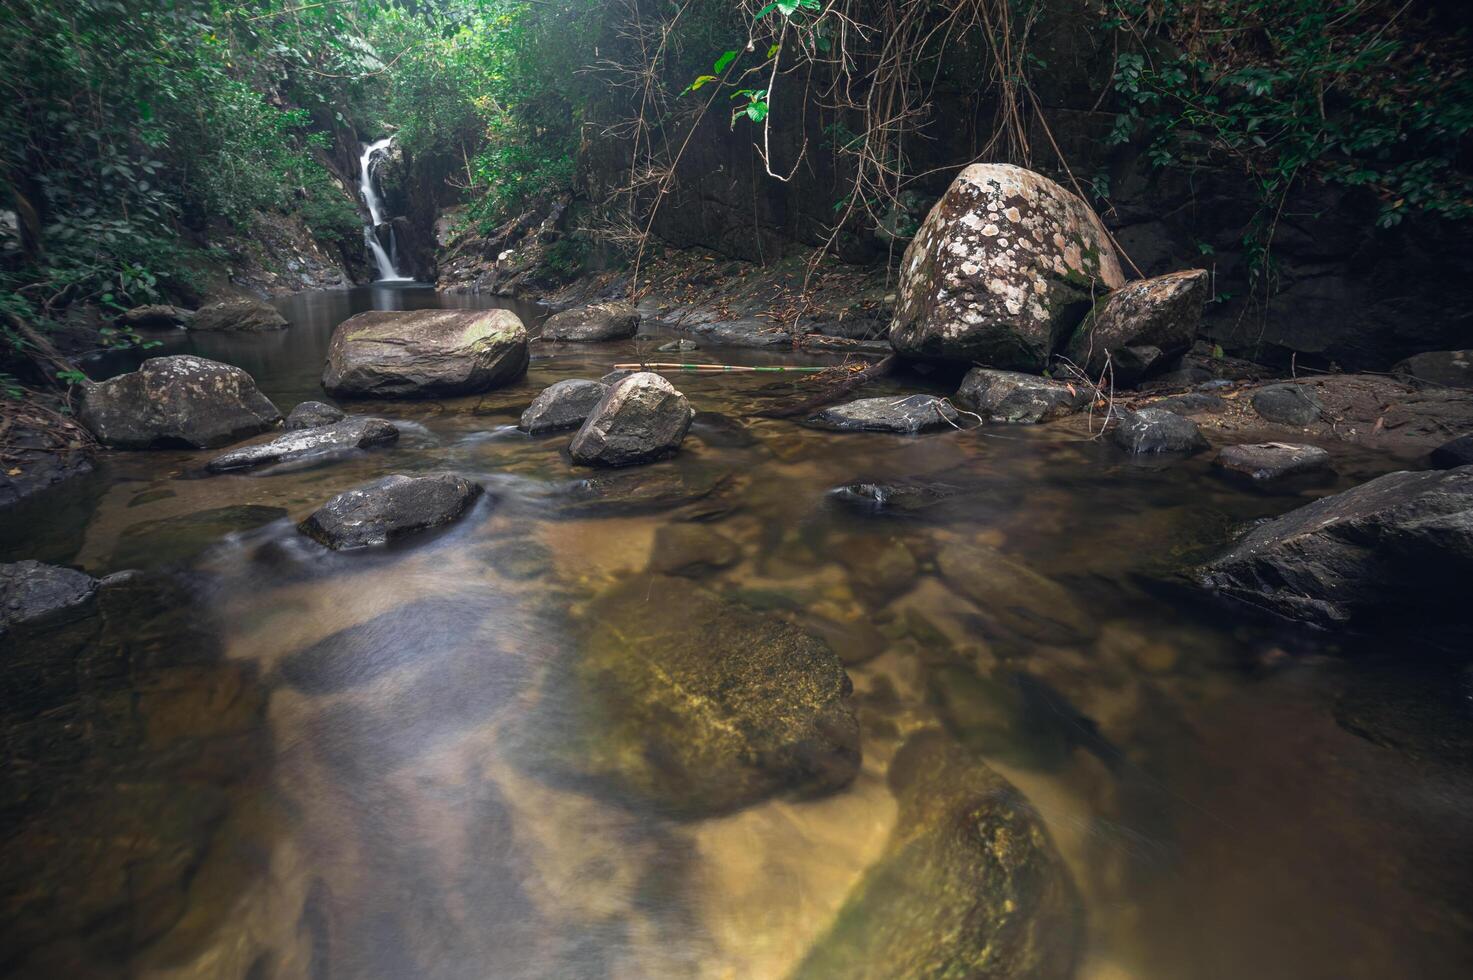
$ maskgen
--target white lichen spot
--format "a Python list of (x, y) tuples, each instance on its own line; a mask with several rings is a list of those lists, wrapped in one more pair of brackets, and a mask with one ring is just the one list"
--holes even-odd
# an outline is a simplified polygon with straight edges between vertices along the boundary
[(1004, 213), (1010, 222), (1017, 223), (1021, 220), (1021, 215), (1019, 211), (1016, 207), (1008, 207)]
[(998, 235), (1000, 230), (996, 224), (990, 223), (981, 228), (981, 234), (987, 237), (994, 237)]

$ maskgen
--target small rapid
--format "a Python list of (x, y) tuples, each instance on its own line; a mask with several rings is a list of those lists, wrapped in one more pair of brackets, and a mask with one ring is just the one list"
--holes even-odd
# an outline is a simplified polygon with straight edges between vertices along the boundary
[(399, 274), (391, 253), (395, 245), (392, 225), (388, 226), (386, 232), (389, 242), (389, 250), (386, 250), (380, 239), (379, 230), (385, 223), (383, 215), (383, 204), (375, 185), (373, 174), (375, 159), (386, 152), (394, 139), (390, 136), (366, 145), (360, 160), (360, 193), (369, 212), (369, 222), (365, 227), (365, 242), (373, 255), (378, 269), (378, 281), (410, 281), (410, 277)]

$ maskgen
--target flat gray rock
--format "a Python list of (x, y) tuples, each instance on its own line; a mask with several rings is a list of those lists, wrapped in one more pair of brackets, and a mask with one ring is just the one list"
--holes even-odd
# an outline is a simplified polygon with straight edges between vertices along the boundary
[(224, 454), (210, 461), (206, 467), (210, 472), (219, 473), (342, 453), (354, 449), (387, 445), (396, 442), (400, 433), (397, 427), (383, 419), (360, 417), (285, 434), (265, 443), (244, 447)]
[(957, 391), (956, 402), (989, 420), (1016, 423), (1035, 423), (1053, 420), (1080, 411), (1090, 403), (1092, 392), (1086, 387), (1024, 373), (977, 367), (968, 372)]
[(1191, 453), (1209, 448), (1196, 423), (1189, 419), (1159, 408), (1148, 407), (1133, 411), (1126, 411), (1112, 433), (1112, 438), (1116, 445), (1134, 454)]
[(66, 618), (80, 611), (96, 594), (98, 581), (82, 572), (29, 560), (0, 565), (0, 637), (14, 626), (43, 624)]
[(1294, 476), (1330, 470), (1331, 455), (1323, 449), (1312, 445), (1272, 442), (1270, 443), (1237, 445), (1224, 448), (1213, 462), (1215, 466), (1228, 474), (1258, 482), (1273, 482)]
[(583, 379), (566, 379), (555, 383), (542, 391), (522, 414), (518, 428), (532, 435), (580, 426), (608, 393), (610, 386), (602, 382)]
[(1148, 407), (1161, 409), (1186, 416), (1219, 412), (1226, 410), (1228, 403), (1219, 396), (1203, 392), (1188, 392), (1182, 394), (1166, 397), (1151, 403)]
[(809, 420), (810, 424), (841, 431), (889, 432), (907, 434), (915, 434), (940, 428), (960, 428), (959, 417), (960, 413), (945, 400), (934, 395), (916, 394), (908, 396), (885, 396), (862, 399), (823, 409)]
[(412, 534), (450, 523), (462, 516), (483, 493), (481, 486), (455, 474), (445, 474), (417, 477), (395, 474), (338, 495), (330, 500), (299, 525), (300, 532), (336, 551), (383, 545)]
[(87, 387), (79, 419), (104, 445), (124, 449), (177, 448), (213, 448), (253, 436), (272, 428), (282, 417), (275, 405), (258, 390), (251, 376), (239, 368), (190, 355), (149, 358), (135, 371)]
[(187, 322), (187, 326), (194, 331), (266, 332), (284, 329), (289, 325), (286, 319), (273, 307), (261, 301), (249, 299), (238, 299), (219, 302), (207, 305), (198, 310)]
[(1251, 400), (1254, 409), (1263, 419), (1275, 423), (1298, 426), (1310, 425), (1321, 418), (1322, 406), (1318, 398), (1304, 386), (1292, 384), (1278, 384), (1263, 388), (1254, 393)]

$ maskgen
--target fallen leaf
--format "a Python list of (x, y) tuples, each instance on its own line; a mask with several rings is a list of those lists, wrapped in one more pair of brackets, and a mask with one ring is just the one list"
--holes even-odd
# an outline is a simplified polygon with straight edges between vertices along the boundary
[(14, 477), (22, 475), (23, 471), (19, 468), (13, 468), (7, 471), (8, 476)]

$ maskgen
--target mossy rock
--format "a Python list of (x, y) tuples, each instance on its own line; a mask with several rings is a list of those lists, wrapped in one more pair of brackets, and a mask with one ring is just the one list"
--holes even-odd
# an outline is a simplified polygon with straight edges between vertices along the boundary
[(654, 808), (680, 818), (727, 813), (772, 796), (812, 797), (842, 789), (854, 779), (860, 764), (859, 728), (852, 705), (852, 684), (836, 656), (822, 641), (779, 619), (710, 592), (685, 579), (642, 575), (606, 593), (591, 603), (583, 636), (564, 662), (551, 666), (542, 704), (565, 714), (566, 729), (549, 749), (551, 771), (633, 806)]
[(1082, 916), (1076, 892), (1049, 837), (1030, 804), (1008, 782), (935, 731), (913, 737), (891, 763), (890, 785), (899, 802), (899, 819), (881, 859), (867, 871), (841, 909), (834, 924), (795, 971), (792, 980), (962, 978), (1062, 980), (1073, 975), (1082, 936)]

